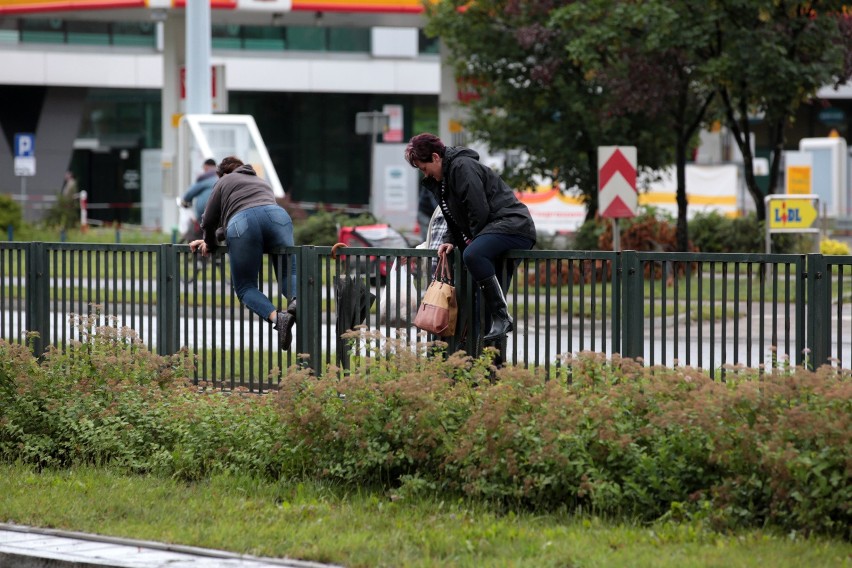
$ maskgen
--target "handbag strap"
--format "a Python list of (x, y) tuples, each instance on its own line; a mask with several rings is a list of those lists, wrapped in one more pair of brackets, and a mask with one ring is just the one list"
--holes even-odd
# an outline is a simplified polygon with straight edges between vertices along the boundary
[(452, 280), (452, 276), (447, 255), (446, 253), (439, 253), (437, 262), (433, 276), (433, 280), (440, 280), (441, 282), (450, 283)]

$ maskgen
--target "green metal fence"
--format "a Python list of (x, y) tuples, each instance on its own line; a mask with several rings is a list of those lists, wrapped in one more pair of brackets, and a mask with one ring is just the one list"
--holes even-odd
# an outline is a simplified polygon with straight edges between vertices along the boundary
[[(225, 248), (206, 260), (195, 257), (185, 245), (105, 245), (0, 242), (0, 338), (24, 343), (27, 330), (38, 334), (31, 339), (35, 352), (83, 340), (91, 327), (105, 325), (130, 327), (150, 350), (163, 354), (184, 350), (196, 359), (195, 379), (231, 389), (241, 387), (257, 392), (274, 388), (282, 371), (294, 365), (309, 365), (319, 374), (332, 364), (344, 370), (376, 356), (392, 356), (398, 349), (412, 349), (427, 354), (433, 338), (411, 326), (419, 300), (431, 278), (435, 251), (415, 249), (292, 247), (271, 260), (283, 264), (285, 257), (297, 262), (299, 278), (298, 322), (293, 351), (281, 352), (272, 326), (246, 310), (233, 295)], [(505, 362), (539, 368), (551, 378), (570, 369), (571, 358), (584, 351), (641, 359), (647, 365), (688, 365), (718, 375), (732, 366), (831, 365), (849, 367), (852, 356), (852, 257), (812, 255), (549, 251), (512, 251), (508, 256), (514, 268), (506, 299), (516, 328), (498, 348)], [(482, 349), (476, 287), (454, 254), (454, 276), (460, 307), (456, 336), (446, 339), (449, 352), (458, 349), (477, 355)], [(273, 270), (266, 265), (258, 282), (270, 298), (279, 296)]]

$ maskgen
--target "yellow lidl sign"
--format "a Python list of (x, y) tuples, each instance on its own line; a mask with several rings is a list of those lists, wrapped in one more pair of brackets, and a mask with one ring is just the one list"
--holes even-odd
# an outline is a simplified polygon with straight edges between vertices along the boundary
[(767, 218), (770, 229), (806, 229), (811, 228), (817, 218), (818, 213), (814, 205), (816, 199), (806, 198), (787, 198), (783, 199), (773, 199), (768, 202)]

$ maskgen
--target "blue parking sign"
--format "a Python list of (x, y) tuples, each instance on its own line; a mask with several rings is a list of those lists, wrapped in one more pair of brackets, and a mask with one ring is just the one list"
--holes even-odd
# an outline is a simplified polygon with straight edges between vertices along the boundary
[(35, 135), (30, 133), (16, 133), (14, 139), (14, 145), (15, 157), (19, 158), (22, 157), (34, 157), (35, 153)]

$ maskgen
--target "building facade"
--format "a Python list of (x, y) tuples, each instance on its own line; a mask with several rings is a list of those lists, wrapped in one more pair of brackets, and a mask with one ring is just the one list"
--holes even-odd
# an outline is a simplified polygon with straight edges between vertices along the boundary
[[(146, 150), (164, 150), (164, 168), (173, 158), (166, 147), (182, 111), (183, 100), (167, 100), (179, 82), (183, 64), (185, 12), (181, 2), (77, 0), (73, 2), (13, 0), (0, 6), (0, 96), (4, 103), (0, 108), (0, 192), (18, 196), (24, 181), (28, 218), (35, 218), (50, 196), (57, 195), (67, 168), (75, 172), (79, 187), (89, 192), (90, 217), (105, 221), (138, 222), (138, 206), (141, 191), (142, 157)], [(424, 37), (421, 4), (408, 0), (362, 2), (356, 1), (315, 3), (294, 1), (211, 2), (211, 64), (224, 71), (227, 113), (253, 115), (287, 194), (292, 200), (311, 203), (365, 205), (370, 197), (370, 138), (355, 132), (356, 113), (394, 109), (393, 141), (401, 141), (421, 130), (437, 131), (441, 75), (437, 41)], [(24, 180), (14, 172), (14, 138), (17, 133), (35, 134), (36, 173)], [(177, 195), (183, 188), (164, 188)]]
[[(187, 0), (3, 0), (0, 7), (0, 191), (24, 202), (27, 219), (36, 219), (60, 189), (66, 169), (75, 172), (79, 187), (89, 192), (90, 218), (104, 222), (139, 223), (144, 180), (154, 174), (164, 179), (157, 190), (172, 198), (183, 191), (173, 175), (178, 118), (184, 113), (181, 80), (185, 61)], [(287, 196), (295, 202), (366, 207), (371, 197), (371, 140), (355, 131), (358, 112), (392, 110), (395, 120), (385, 142), (402, 142), (417, 132), (432, 131), (455, 143), (462, 142), (449, 126), (458, 123), (455, 82), (450, 69), (442, 64), (438, 41), (424, 36), (421, 0), (210, 0), (211, 64), (224, 73), (224, 101), (216, 111), (254, 116)], [(824, 87), (813, 104), (803, 106), (787, 135), (788, 150), (796, 150), (800, 139), (837, 134), (852, 143), (852, 84), (836, 89)], [(19, 177), (14, 170), (15, 138), (18, 133), (35, 134), (36, 175)], [(711, 163), (736, 161), (736, 152), (729, 138), (717, 136), (709, 148)], [(756, 155), (769, 156), (769, 139), (758, 121), (755, 125)], [(157, 151), (159, 170), (146, 167), (145, 155)]]

